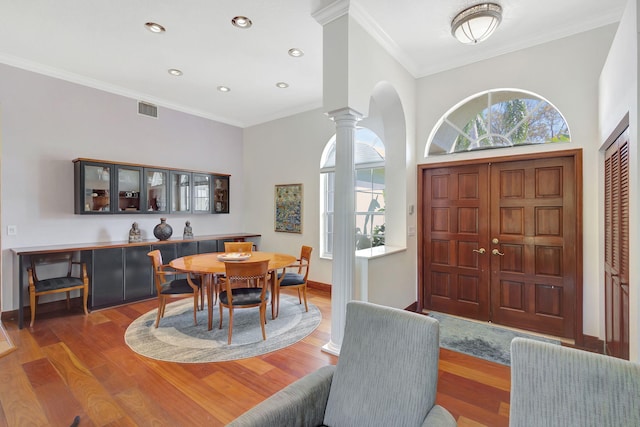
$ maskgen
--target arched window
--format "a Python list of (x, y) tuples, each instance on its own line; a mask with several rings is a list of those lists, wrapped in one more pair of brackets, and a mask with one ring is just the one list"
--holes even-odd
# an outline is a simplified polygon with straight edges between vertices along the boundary
[[(384, 213), (385, 207), (385, 150), (383, 141), (372, 131), (366, 128), (357, 128), (354, 147), (354, 156), (356, 180), (355, 189), (355, 204), (356, 246), (354, 250), (384, 245), (385, 219)], [(334, 135), (325, 147), (321, 162), (321, 256), (331, 258), (333, 249), (334, 217), (335, 170), (336, 139)]]
[(483, 92), (465, 100), (455, 106), (442, 117), (430, 135), (425, 152), (425, 156), (526, 145), (562, 142), (570, 142), (570, 134), (568, 125), (559, 111), (549, 102), (538, 95), (521, 90), (511, 89), (501, 89)]

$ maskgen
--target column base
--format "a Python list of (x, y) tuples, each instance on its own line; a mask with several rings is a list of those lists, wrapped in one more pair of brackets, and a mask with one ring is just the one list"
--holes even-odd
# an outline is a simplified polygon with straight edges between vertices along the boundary
[(339, 346), (330, 341), (322, 347), (321, 351), (337, 356), (341, 355), (340, 354), (341, 346)]

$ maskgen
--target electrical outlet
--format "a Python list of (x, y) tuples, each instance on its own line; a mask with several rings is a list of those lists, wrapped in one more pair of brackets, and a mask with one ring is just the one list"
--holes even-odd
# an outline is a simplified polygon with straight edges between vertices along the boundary
[(8, 225), (7, 228), (7, 235), (13, 236), (17, 235), (17, 226), (15, 225)]
[(416, 230), (415, 226), (409, 226), (408, 229), (408, 236), (414, 236), (416, 234)]

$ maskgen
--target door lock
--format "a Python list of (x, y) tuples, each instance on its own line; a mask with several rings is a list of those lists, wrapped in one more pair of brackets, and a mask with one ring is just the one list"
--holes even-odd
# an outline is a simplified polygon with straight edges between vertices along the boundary
[(473, 249), (473, 253), (474, 252), (481, 254), (484, 254), (486, 252), (485, 248), (482, 248), (478, 249)]
[(493, 256), (494, 255), (504, 256), (504, 253), (499, 252), (499, 250), (497, 249), (493, 249), (492, 252)]
[(492, 241), (493, 244), (497, 244), (499, 243), (499, 239), (497, 238), (493, 238)]

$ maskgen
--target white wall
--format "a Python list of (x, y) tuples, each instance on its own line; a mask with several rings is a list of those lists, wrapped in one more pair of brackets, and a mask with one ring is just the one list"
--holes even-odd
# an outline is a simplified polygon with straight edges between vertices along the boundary
[[(592, 172), (598, 170), (600, 157), (598, 153), (598, 79), (617, 26), (611, 25), (601, 28), (469, 65), (420, 79), (418, 83), (418, 123), (416, 153), (419, 163), (430, 163), (491, 156), (503, 156), (542, 151), (582, 148), (584, 173), (583, 224), (584, 334), (603, 338), (603, 321), (600, 286), (601, 269), (599, 248), (601, 244), (598, 231), (601, 220), (599, 198), (593, 189), (598, 187), (598, 176)], [(430, 132), (445, 112), (462, 100), (479, 92), (497, 88), (517, 88), (534, 92), (546, 98), (559, 109), (568, 123), (571, 133), (572, 142), (567, 144), (553, 144), (543, 147), (525, 147), (424, 158), (424, 152)]]
[[(160, 107), (158, 119), (137, 115), (137, 100), (123, 97), (0, 64), (0, 101), (2, 152), (1, 222), (2, 226), (2, 311), (18, 309), (18, 295), (13, 270), (12, 248), (69, 243), (127, 240), (132, 221), (138, 222), (145, 238), (153, 238), (152, 230), (162, 215), (111, 215), (107, 216), (73, 215), (73, 159), (81, 157), (232, 174), (230, 183), (231, 215), (167, 215), (167, 222), (174, 227), (174, 235), (181, 235), (185, 220), (189, 219), (196, 235), (246, 231), (261, 232), (245, 229), (242, 214), (244, 210), (243, 195), (244, 171), (242, 161), (242, 129)], [(6, 225), (17, 225), (17, 236), (6, 236)]]
[[(319, 258), (320, 250), (319, 230), (320, 218), (320, 163), (323, 150), (328, 141), (335, 133), (335, 124), (319, 109), (243, 129), (244, 144), (245, 190), (245, 199), (250, 207), (245, 213), (246, 230), (260, 230), (261, 236), (260, 250), (275, 251), (299, 255), (301, 246), (306, 245), (313, 247), (309, 280), (330, 284), (332, 276), (331, 261)], [(301, 234), (274, 232), (274, 201), (275, 185), (303, 183), (303, 225)]]
[[(629, 0), (600, 77), (598, 139), (592, 147), (606, 149), (602, 144), (606, 141), (625, 114), (629, 112), (630, 162), (630, 217), (636, 220), (631, 220), (629, 225), (630, 261), (630, 301), (629, 305), (630, 339), (630, 359), (638, 361), (640, 357), (640, 291), (638, 287), (640, 280), (640, 271), (637, 261), (640, 257), (640, 226), (637, 221), (640, 205), (639, 199), (640, 183), (640, 157), (638, 153), (638, 89), (638, 47), (638, 0)], [(602, 178), (603, 152), (599, 157), (600, 167), (599, 194), (600, 206), (604, 205), (604, 184)], [(604, 263), (603, 245), (604, 228), (601, 220), (599, 237), (600, 265)], [(603, 279), (604, 273), (601, 268), (598, 274), (600, 290), (604, 289)], [(601, 296), (603, 302), (605, 296)]]

